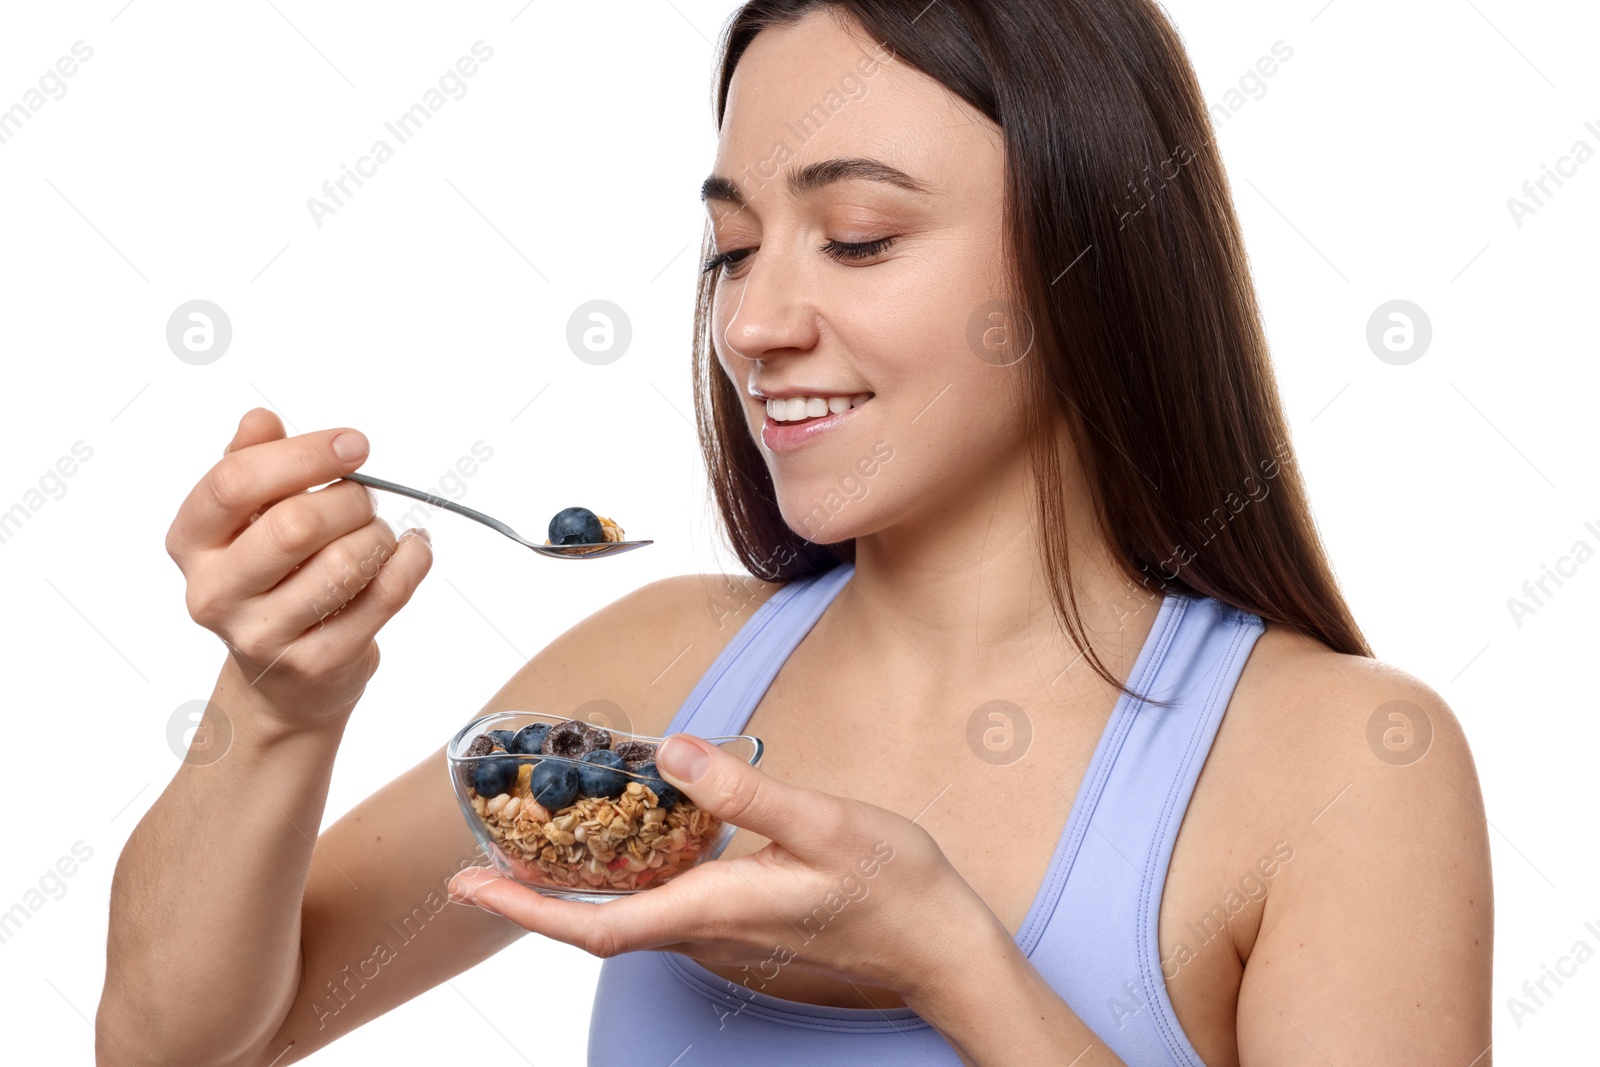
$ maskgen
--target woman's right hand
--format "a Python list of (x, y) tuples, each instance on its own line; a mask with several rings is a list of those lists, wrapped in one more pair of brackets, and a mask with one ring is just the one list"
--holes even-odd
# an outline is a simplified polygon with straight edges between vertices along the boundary
[(247, 411), (222, 459), (197, 483), (180, 508), (166, 538), (166, 549), (186, 578), (186, 605), (193, 620), (222, 638), (240, 675), (288, 729), (318, 724), (347, 714), (380, 662), (375, 634), (408, 600), (432, 564), (427, 536), (408, 531), (397, 540), (389, 525), (375, 515), (372, 497), (365, 486), (341, 479), (368, 458), (368, 441), (356, 430), (333, 428), (287, 439), (279, 417), (264, 408)]

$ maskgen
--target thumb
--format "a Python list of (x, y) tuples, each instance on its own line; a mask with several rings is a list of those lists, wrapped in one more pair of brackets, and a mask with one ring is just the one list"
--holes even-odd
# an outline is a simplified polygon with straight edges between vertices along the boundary
[(838, 797), (780, 781), (717, 746), (688, 734), (674, 733), (664, 739), (656, 754), (656, 768), (664, 779), (687, 795), (698, 807), (725, 822), (755, 832), (801, 855), (822, 850), (833, 835), (829, 824), (845, 815)]

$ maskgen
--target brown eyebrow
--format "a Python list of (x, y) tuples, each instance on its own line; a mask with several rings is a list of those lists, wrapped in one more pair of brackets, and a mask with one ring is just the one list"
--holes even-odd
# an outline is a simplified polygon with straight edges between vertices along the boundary
[[(836, 182), (850, 180), (876, 181), (918, 193), (932, 193), (930, 188), (899, 169), (877, 160), (865, 158), (835, 158), (811, 163), (789, 174), (786, 183), (790, 196), (797, 197)], [(725, 176), (713, 174), (706, 179), (701, 188), (701, 201), (713, 199), (726, 201), (745, 208), (746, 203), (735, 182)]]

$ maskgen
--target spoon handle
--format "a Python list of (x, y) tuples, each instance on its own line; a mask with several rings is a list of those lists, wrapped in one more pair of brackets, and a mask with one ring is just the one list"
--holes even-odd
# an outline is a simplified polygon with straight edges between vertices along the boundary
[(524, 545), (533, 546), (509, 526), (483, 513), (430, 493), (357, 472), (343, 476), (347, 479), (369, 487), (394, 493), (418, 500), (463, 516), (483, 524)]

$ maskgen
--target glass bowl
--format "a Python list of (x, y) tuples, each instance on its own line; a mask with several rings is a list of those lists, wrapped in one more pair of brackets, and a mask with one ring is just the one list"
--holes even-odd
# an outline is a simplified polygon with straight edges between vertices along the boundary
[[(449, 742), (446, 753), (454, 792), (476, 839), (499, 873), (546, 895), (597, 904), (658, 886), (700, 862), (721, 856), (736, 828), (713, 817), (654, 773), (654, 751), (664, 738), (605, 730), (591, 723), (538, 712), (510, 711), (487, 714), (465, 725)], [(758, 738), (745, 735), (704, 739), (758, 768), (764, 746)], [(609, 749), (613, 756), (583, 759), (593, 749)], [(537, 748), (533, 752), (507, 751), (512, 748)]]

